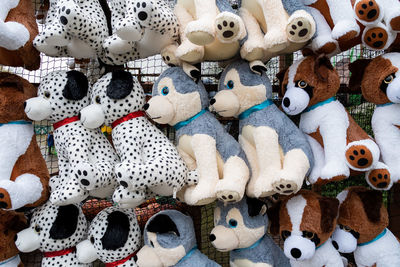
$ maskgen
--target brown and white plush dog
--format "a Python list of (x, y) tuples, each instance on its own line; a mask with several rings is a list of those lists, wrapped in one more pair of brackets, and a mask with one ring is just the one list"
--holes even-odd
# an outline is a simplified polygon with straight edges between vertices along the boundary
[(283, 104), (283, 110), (290, 115), (296, 115), (302, 113), (299, 127), (307, 136), (314, 154), (315, 162), (314, 166), (309, 177), (309, 182), (322, 184), (347, 178), (350, 174), (350, 169), (356, 171), (368, 171), (375, 168), (379, 169), (382, 175), (388, 175), (388, 170), (378, 163), (380, 152), (378, 146), (354, 120), (339, 101), (334, 98), (340, 86), (340, 79), (338, 74), (326, 57), (309, 56), (294, 63), (286, 72), (282, 80)]
[(332, 244), (330, 237), (334, 230), (336, 225), (336, 220), (339, 204), (337, 199), (321, 196), (311, 191), (305, 190), (301, 190), (296, 194), (286, 198), (282, 202), (278, 202), (276, 206), (268, 211), (272, 223), (270, 231), (274, 234), (279, 232), (284, 241), (284, 253), (290, 260), (292, 267), (304, 266), (305, 267), (343, 267), (343, 261), (339, 253)]
[(339, 215), (337, 221), (338, 225), (332, 237), (334, 244), (340, 252), (347, 253), (354, 252), (354, 256), (357, 266), (367, 267), (376, 266), (382, 266), (387, 267), (396, 266), (400, 266), (400, 243), (387, 227), (389, 222), (387, 210), (384, 206), (381, 192), (375, 191), (362, 187), (350, 187), (338, 194), (337, 198), (340, 202)]

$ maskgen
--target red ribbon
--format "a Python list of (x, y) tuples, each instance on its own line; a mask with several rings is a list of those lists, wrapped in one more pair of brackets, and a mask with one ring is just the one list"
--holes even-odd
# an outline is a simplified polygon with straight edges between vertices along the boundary
[(105, 267), (115, 267), (120, 265), (126, 262), (137, 254), (137, 251), (127, 257), (123, 259), (113, 262), (109, 263), (105, 263)]
[(135, 111), (137, 112), (133, 112), (113, 122), (111, 126), (114, 128), (120, 124), (124, 122), (128, 121), (132, 119), (140, 117), (144, 117), (145, 116), (145, 112), (143, 111)]
[(72, 248), (68, 248), (63, 250), (51, 252), (44, 252), (43, 254), (45, 258), (48, 258), (61, 256), (69, 254), (73, 252), (75, 252), (76, 248), (74, 247), (70, 247)]
[(65, 125), (79, 120), (79, 117), (78, 116), (74, 116), (74, 117), (67, 118), (53, 124), (53, 126), (54, 130), (55, 130)]

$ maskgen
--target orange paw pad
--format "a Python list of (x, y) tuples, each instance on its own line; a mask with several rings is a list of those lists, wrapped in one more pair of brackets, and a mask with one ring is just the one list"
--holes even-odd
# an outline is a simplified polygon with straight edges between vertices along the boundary
[(386, 30), (382, 28), (378, 27), (375, 27), (370, 29), (365, 33), (363, 42), (370, 47), (376, 49), (383, 49), (386, 45), (389, 38)]
[(371, 185), (376, 188), (383, 189), (387, 188), (390, 184), (390, 179), (391, 179), (389, 171), (386, 169), (375, 169), (370, 172), (368, 176), (368, 180)]
[(1, 188), (0, 189), (0, 208), (6, 209), (10, 209), (12, 207), (11, 200), (9, 194), (5, 189)]
[(364, 169), (368, 168), (372, 165), (373, 161), (373, 156), (371, 152), (366, 146), (362, 145), (354, 145), (349, 148), (346, 152), (346, 158), (348, 163), (352, 166), (358, 169)]
[(379, 18), (380, 13), (380, 9), (378, 5), (375, 0), (363, 0), (359, 2), (358, 2), (355, 7), (355, 12), (359, 20), (367, 22), (372, 22)]

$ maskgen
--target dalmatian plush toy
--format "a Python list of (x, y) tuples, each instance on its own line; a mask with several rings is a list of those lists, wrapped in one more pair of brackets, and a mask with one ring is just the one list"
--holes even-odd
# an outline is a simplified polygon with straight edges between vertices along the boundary
[(115, 166), (115, 172), (120, 185), (113, 195), (113, 200), (123, 207), (135, 207), (140, 204), (148, 197), (146, 192), (166, 196), (172, 196), (186, 184), (187, 167), (174, 146), (161, 131), (148, 121), (142, 108), (145, 103), (145, 97), (143, 89), (139, 83), (129, 72), (121, 71), (115, 71), (107, 74), (97, 81), (92, 91), (91, 105), (83, 109), (80, 114), (81, 121), (85, 127), (93, 129), (98, 127), (105, 123), (113, 128), (112, 135), (113, 143), (122, 162)]
[(253, 197), (263, 197), (277, 193), (282, 194), (291, 194), (300, 190), (305, 177), (313, 166), (313, 153), (305, 136), (289, 118), (275, 106), (272, 100), (272, 89), (271, 84), (265, 72), (267, 67), (261, 62), (254, 62), (250, 63), (240, 60), (227, 66), (221, 76), (219, 86), (219, 92), (210, 100), (211, 108), (224, 117), (239, 117), (239, 141), (249, 160), (252, 171), (252, 178), (247, 187), (247, 195)]
[(203, 205), (213, 202), (216, 197), (225, 202), (237, 202), (243, 197), (246, 185), (250, 175), (246, 156), (239, 144), (223, 127), (213, 115), (206, 109), (209, 104), (208, 95), (201, 81), (195, 81), (185, 73), (182, 68), (174, 67), (163, 72), (155, 82), (153, 88), (153, 97), (144, 108), (149, 116), (158, 123), (173, 125), (176, 130), (176, 137), (178, 145), (178, 149), (190, 170), (197, 170), (199, 180), (197, 184), (186, 188), (183, 194), (184, 201), (190, 205)]
[(76, 205), (72, 204), (64, 206), (56, 206), (48, 202), (35, 210), (33, 214), (28, 228), (18, 233), (15, 238), (15, 243), (18, 249), (22, 252), (28, 253), (38, 249), (43, 252), (42, 267), (59, 266), (67, 266), (86, 267), (93, 266), (90, 264), (82, 264), (78, 262), (75, 246), (81, 241), (85, 239), (88, 225), (85, 217), (80, 207)]
[(42, 79), (38, 92), (38, 97), (28, 99), (25, 104), (25, 111), (28, 117), (33, 120), (40, 121), (46, 119), (53, 123), (55, 144), (58, 155), (59, 175), (53, 176), (50, 180), (51, 193), (50, 199), (53, 204), (62, 205), (81, 202), (90, 195), (101, 198), (110, 197), (117, 185), (113, 169), (119, 160), (111, 145), (99, 129), (90, 130), (84, 127), (79, 120), (79, 111), (90, 103), (88, 92), (89, 86), (87, 78), (83, 73), (76, 71), (57, 71), (49, 74)]
[(136, 254), (140, 247), (141, 243), (141, 234), (134, 210), (129, 209), (123, 210), (116, 207), (110, 207), (100, 212), (93, 220), (90, 225), (88, 233), (88, 238), (77, 245), (77, 257), (80, 262), (85, 263), (90, 263), (97, 259), (99, 259), (107, 265), (105, 266), (117, 266), (121, 267), (136, 266)]

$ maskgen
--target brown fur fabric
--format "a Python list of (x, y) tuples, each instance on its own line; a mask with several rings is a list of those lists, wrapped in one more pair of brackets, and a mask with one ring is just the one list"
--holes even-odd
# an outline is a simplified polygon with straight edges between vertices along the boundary
[(15, 245), (14, 240), (15, 235), (20, 231), (27, 227), (27, 223), (23, 213), (19, 213), (12, 211), (5, 211), (0, 209), (0, 262), (10, 258), (18, 254), (18, 250)]

